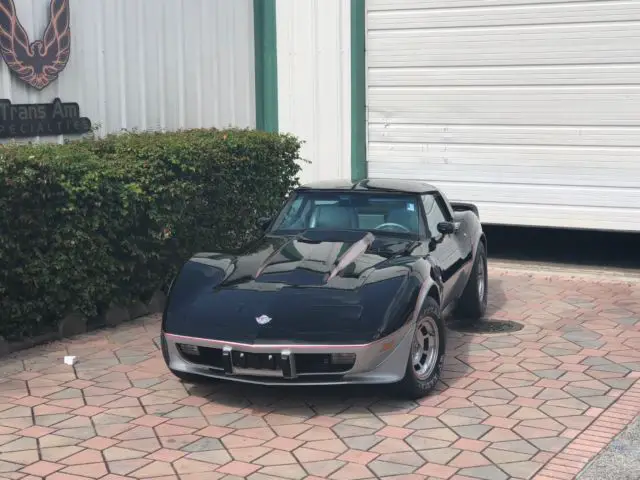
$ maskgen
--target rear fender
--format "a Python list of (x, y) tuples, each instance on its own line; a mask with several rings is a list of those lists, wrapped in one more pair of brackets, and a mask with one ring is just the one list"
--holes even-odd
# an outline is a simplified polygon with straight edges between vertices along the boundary
[(470, 243), (472, 258), (472, 262), (475, 261), (478, 246), (483, 240), (486, 248), (486, 237), (483, 231), (482, 225), (479, 218), (478, 209), (476, 205), (470, 203), (452, 202), (451, 206), (457, 217), (462, 224), (462, 227), (468, 236)]
[(473, 213), (480, 220), (479, 211), (476, 205), (471, 203), (459, 202), (450, 202), (451, 207), (454, 212), (464, 212), (469, 211)]

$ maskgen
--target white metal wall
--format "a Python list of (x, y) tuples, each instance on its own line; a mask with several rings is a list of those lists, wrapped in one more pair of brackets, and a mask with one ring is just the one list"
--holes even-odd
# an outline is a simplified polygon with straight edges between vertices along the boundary
[(346, 178), (351, 177), (350, 156), (351, 143), (350, 138), (350, 2), (342, 0), (276, 0), (277, 25), (279, 120), (279, 131), (295, 134), (304, 141), (301, 156), (310, 163), (302, 162), (301, 183), (325, 179)]
[(627, 230), (640, 231), (640, 1), (487, 0), (367, 0), (368, 123), (368, 155), (370, 176), (400, 178), (424, 178), (443, 188), (451, 199), (477, 202), (483, 221), (488, 223)]
[[(39, 93), (14, 77), (4, 63), (0, 61), (0, 95), (16, 103), (49, 102), (58, 96), (64, 102), (78, 102), (82, 116), (89, 117), (94, 125), (99, 124), (101, 134), (127, 129), (174, 129), (202, 127), (255, 127), (255, 112), (253, 12), (252, 0), (71, 0), (71, 55), (68, 65), (56, 81)], [(16, 0), (16, 6), (20, 20), (33, 41), (42, 36), (49, 16), (49, 0)]]

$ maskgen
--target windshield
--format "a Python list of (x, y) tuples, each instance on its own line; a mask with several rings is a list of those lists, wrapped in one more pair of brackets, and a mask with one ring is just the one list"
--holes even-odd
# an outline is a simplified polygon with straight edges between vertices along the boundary
[(295, 193), (278, 216), (270, 230), (284, 233), (305, 230), (348, 230), (382, 232), (415, 237), (423, 232), (418, 205), (418, 197), (407, 194), (392, 194), (372, 192), (336, 192), (304, 191)]

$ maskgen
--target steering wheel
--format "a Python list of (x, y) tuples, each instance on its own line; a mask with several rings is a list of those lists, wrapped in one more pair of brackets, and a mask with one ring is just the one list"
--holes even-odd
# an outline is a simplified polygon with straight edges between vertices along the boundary
[(411, 230), (404, 226), (400, 224), (391, 222), (387, 222), (381, 224), (376, 227), (375, 226), (375, 230), (381, 230), (390, 229), (386, 227), (392, 227), (392, 229), (400, 229), (406, 232), (407, 233), (411, 233)]

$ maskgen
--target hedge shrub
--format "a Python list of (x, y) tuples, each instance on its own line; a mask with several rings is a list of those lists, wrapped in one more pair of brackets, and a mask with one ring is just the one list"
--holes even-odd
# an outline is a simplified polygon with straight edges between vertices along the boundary
[(300, 142), (291, 136), (244, 130), (191, 130), (172, 133), (129, 133), (58, 145), (13, 145), (0, 147), (0, 336), (13, 340), (57, 330), (59, 319), (72, 312), (82, 312), (90, 318), (99, 316), (113, 303), (122, 305), (137, 299), (146, 300), (173, 276), (183, 261), (195, 252), (237, 247), (255, 237), (259, 217), (275, 213), (288, 192), (295, 186)]

